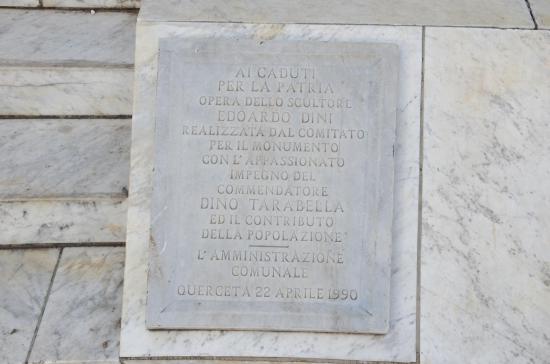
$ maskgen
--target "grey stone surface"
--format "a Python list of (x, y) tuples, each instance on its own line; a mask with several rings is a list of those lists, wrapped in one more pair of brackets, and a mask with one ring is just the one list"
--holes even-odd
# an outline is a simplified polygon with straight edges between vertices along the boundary
[(104, 362), (118, 359), (118, 354), (124, 256), (124, 248), (117, 247), (64, 248), (51, 292), (30, 358), (29, 363), (59, 362), (72, 363)]
[(139, 8), (140, 4), (140, 0), (42, 0), (44, 7), (59, 7), (82, 8), (95, 8), (93, 9), (102, 8)]
[(155, 170), (153, 182), (151, 267), (149, 271), (148, 328), (195, 328), (374, 333), (386, 333), (389, 327), (389, 292), (393, 211), (394, 148), (396, 128), (398, 50), (395, 45), (377, 44), (307, 42), (186, 40), (172, 38), (161, 43), (156, 113)]
[(170, 21), (258, 23), (345, 24), (415, 25), (462, 26), (515, 27), (532, 28), (533, 24), (525, 0), (460, 0), (329, 0), (320, 1), (314, 0), (274, 0), (270, 1), (258, 0), (144, 0), (139, 18), (145, 21)]
[(3, 6), (9, 6), (28, 7), (37, 7), (39, 4), (39, 0), (0, 0), (0, 7)]
[(87, 119), (65, 120), (54, 119), (40, 120), (8, 120), (0, 120), (0, 155), (10, 157), (0, 159), (0, 168), (3, 172), (0, 176), (0, 199), (47, 197), (121, 196), (127, 193), (128, 184), (130, 137), (130, 119)]
[(0, 66), (0, 115), (15, 116), (49, 116), (70, 115), (83, 116), (130, 115), (132, 111), (132, 98), (133, 70), (129, 67), (116, 68), (84, 67), (38, 67)]
[(544, 29), (550, 29), (550, 1), (546, 0), (529, 0), (533, 14), (538, 24), (539, 28)]
[(94, 14), (80, 11), (40, 10), (42, 11), (30, 10), (5, 9), (0, 11), (0, 65), (11, 64), (17, 65), (50, 64), (57, 66), (73, 64), (86, 65), (133, 65), (136, 14), (121, 12), (99, 12)]
[(0, 201), (0, 246), (13, 245), (37, 245), (124, 242), (126, 237), (126, 211), (127, 207), (125, 198), (109, 198), (105, 199), (57, 199)]
[(47, 292), (59, 253), (59, 249), (46, 249), (42, 250), (0, 250), (0, 363), (5, 364), (19, 364), (24, 363), (45, 301)]

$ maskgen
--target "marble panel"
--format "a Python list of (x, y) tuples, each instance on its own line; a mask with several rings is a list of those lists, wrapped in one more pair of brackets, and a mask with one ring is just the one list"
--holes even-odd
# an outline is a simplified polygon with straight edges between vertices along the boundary
[(59, 249), (42, 249), (40, 250), (0, 250), (0, 301), (0, 362), (4, 364), (19, 364), (24, 363), (44, 304), (51, 279), (59, 254)]
[(550, 179), (550, 120), (547, 115), (550, 102), (550, 32), (537, 31), (430, 28), (426, 31), (425, 58), (425, 98), (421, 270), (421, 327), (420, 338), (421, 362), (425, 364), (546, 363), (550, 363), (550, 209), (550, 191), (547, 184)]
[(11, 120), (0, 120), (0, 155), (5, 156), (0, 161), (0, 170), (4, 171), (0, 177), (0, 199), (70, 196), (99, 196), (122, 195), (127, 194), (129, 166), (130, 132), (130, 119), (79, 119)]
[(118, 359), (124, 256), (124, 247), (82, 247), (80, 248), (64, 248), (51, 291), (30, 357), (29, 363), (59, 362), (68, 363), (74, 362), (85, 363)]
[(39, 0), (0, 0), (0, 7), (11, 7), (15, 6), (20, 7), (35, 7), (39, 6)]
[(125, 241), (126, 223), (126, 198), (112, 198), (110, 199), (74, 199), (10, 201), (0, 202), (0, 246), (15, 245), (67, 244), (84, 243), (117, 243)]
[(540, 29), (550, 29), (550, 1), (546, 0), (529, 0), (531, 7), (532, 11)]
[[(138, 47), (136, 62), (136, 106), (133, 119), (131, 173), (124, 303), (122, 321), (121, 356), (127, 358), (152, 357), (196, 357), (283, 358), (316, 359), (379, 360), (405, 362), (415, 362), (416, 332), (416, 266), (418, 207), (418, 177), (420, 94), (422, 53), (422, 32), (418, 27), (331, 26), (311, 25), (284, 25), (149, 23), (138, 25)], [(173, 36), (196, 38), (241, 38), (287, 40), (303, 40), (394, 43), (400, 47), (399, 85), (394, 208), (396, 212), (393, 229), (392, 266), (390, 314), (390, 329), (387, 335), (369, 335), (290, 333), (251, 331), (148, 331), (145, 324), (149, 232), (154, 123), (154, 99), (157, 70), (158, 39)]]
[(277, 331), (302, 331), (360, 333), (386, 333), (389, 327), (389, 295), (393, 210), (393, 188), (399, 49), (393, 44), (200, 39), (195, 41), (170, 38), (162, 41), (160, 46), (155, 131), (155, 167), (154, 171), (147, 323), (149, 328), (259, 329)]
[(53, 7), (88, 8), (92, 8), (96, 9), (101, 8), (139, 8), (141, 1), (139, 0), (43, 0), (43, 6), (48, 7)]
[(136, 14), (121, 12), (98, 12), (94, 14), (83, 12), (51, 10), (31, 10), (7, 9), (0, 12), (0, 65), (12, 64), (19, 65), (47, 64), (56, 66), (73, 64), (86, 65), (133, 65)]
[(125, 68), (47, 67), (8, 67), (0, 67), (0, 115), (19, 116), (82, 115), (95, 115), (99, 116), (112, 115), (132, 115), (132, 95), (133, 71), (130, 67)]
[(494, 27), (509, 27), (532, 28), (533, 24), (525, 0), (488, 0), (484, 1), (472, 0), (354, 0), (326, 0), (321, 2), (316, 0), (277, 0), (273, 1), (253, 0), (154, 0), (143, 2), (140, 18), (151, 21), (193, 21), (252, 23), (354, 24), (405, 25), (438, 25)]

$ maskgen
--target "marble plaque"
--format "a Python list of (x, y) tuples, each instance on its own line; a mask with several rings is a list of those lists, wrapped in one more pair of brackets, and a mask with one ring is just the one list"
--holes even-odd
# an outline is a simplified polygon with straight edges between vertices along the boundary
[(394, 153), (399, 52), (396, 45), (380, 44), (235, 40), (196, 40), (168, 38), (160, 40), (156, 108), (155, 148), (147, 310), (147, 328), (152, 329), (204, 329), (384, 333), (388, 331), (393, 207)]

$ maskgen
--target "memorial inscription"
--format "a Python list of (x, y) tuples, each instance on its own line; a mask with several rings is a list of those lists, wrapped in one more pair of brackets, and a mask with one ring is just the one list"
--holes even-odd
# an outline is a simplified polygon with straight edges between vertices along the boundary
[(147, 324), (150, 329), (214, 329), (383, 333), (388, 330), (391, 235), (393, 212), (393, 150), (395, 138), (398, 50), (395, 45), (341, 43), (214, 40), (185, 40), (168, 38), (160, 41), (157, 97)]

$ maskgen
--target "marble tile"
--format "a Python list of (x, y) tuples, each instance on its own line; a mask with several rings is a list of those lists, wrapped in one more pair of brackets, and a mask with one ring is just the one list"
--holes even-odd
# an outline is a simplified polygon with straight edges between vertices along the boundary
[(547, 183), (550, 178), (550, 120), (547, 113), (550, 100), (550, 33), (541, 31), (495, 30), (439, 28), (427, 30), (425, 50), (425, 102), (421, 270), (421, 360), (422, 364), (455, 363), (550, 363), (550, 228), (549, 222), (550, 191)]
[(546, 0), (529, 0), (530, 5), (536, 20), (540, 29), (550, 29), (550, 1)]
[(64, 120), (54, 119), (36, 120), (0, 120), (0, 155), (5, 156), (0, 161), (0, 170), (4, 171), (0, 177), (0, 199), (69, 196), (105, 196), (126, 194), (128, 184), (131, 119), (84, 119)]
[(132, 111), (132, 95), (133, 73), (131, 68), (32, 67), (9, 67), (0, 67), (0, 115), (19, 116), (78, 115), (130, 115)]
[(4, 364), (24, 364), (39, 317), (43, 307), (47, 292), (59, 253), (59, 249), (41, 249), (39, 250), (0, 250), (0, 304), (0, 362)]
[(30, 245), (69, 243), (103, 243), (124, 242), (126, 229), (126, 199), (120, 199), (42, 200), (8, 201), (0, 202), (0, 246), (11, 245)]
[(6, 7), (10, 6), (27, 7), (35, 7), (39, 6), (39, 0), (0, 0), (0, 7), (6, 6)]
[(60, 7), (83, 8), (92, 8), (96, 9), (101, 8), (139, 8), (141, 1), (139, 0), (43, 0), (43, 5), (46, 7)]
[(0, 64), (30, 65), (39, 63), (56, 65), (65, 64), (96, 65), (133, 65), (136, 14), (121, 12), (98, 12), (94, 14), (83, 12), (51, 10), (33, 10), (5, 9), (0, 12)]
[(276, 0), (267, 2), (262, 0), (156, 0), (143, 2), (140, 19), (154, 21), (195, 21), (253, 23), (354, 24), (407, 25), (436, 25), (534, 28), (525, 0), (487, 0), (483, 1), (473, 0), (355, 0), (326, 0), (321, 2), (316, 0)]
[(114, 360), (118, 358), (120, 319), (124, 257), (124, 247), (88, 247), (84, 248), (64, 248), (51, 292), (35, 342), (30, 355), (29, 363), (37, 363), (61, 361), (64, 363)]
[[(421, 29), (416, 27), (328, 26), (310, 25), (281, 25), (153, 23), (144, 23), (138, 26), (138, 48), (136, 62), (136, 105), (133, 118), (131, 172), (124, 303), (122, 319), (121, 357), (157, 356), (238, 357), (301, 358), (310, 360), (318, 358), (358, 360), (379, 360), (407, 362), (415, 361), (416, 327), (416, 268), (418, 205), (418, 175), (421, 62)], [(398, 99), (398, 120), (395, 185), (395, 211), (392, 265), (390, 330), (387, 335), (361, 335), (224, 331), (148, 331), (145, 326), (147, 267), (147, 249), (149, 241), (150, 201), (151, 185), (154, 100), (158, 38), (170, 36), (203, 37), (240, 37), (244, 38), (396, 43), (400, 48), (400, 93)]]

